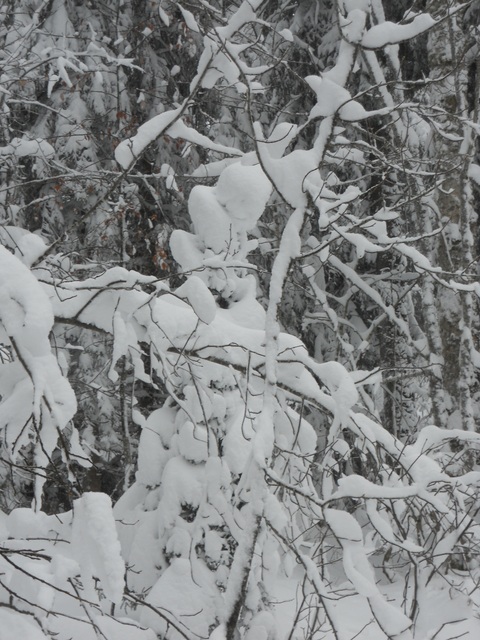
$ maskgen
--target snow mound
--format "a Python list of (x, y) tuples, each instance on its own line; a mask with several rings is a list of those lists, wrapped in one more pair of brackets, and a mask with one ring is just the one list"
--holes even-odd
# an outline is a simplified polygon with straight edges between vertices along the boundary
[(246, 166), (238, 163), (229, 166), (223, 170), (219, 178), (215, 191), (218, 202), (222, 205), (233, 224), (238, 231), (246, 232), (253, 229), (264, 210), (271, 193), (272, 186), (259, 165), (253, 166)]
[(74, 554), (80, 566), (84, 587), (92, 589), (92, 576), (99, 577), (105, 596), (114, 603), (119, 604), (122, 600), (125, 584), (124, 578), (125, 566), (121, 556), (121, 551), (112, 510), (111, 500), (105, 493), (87, 492), (80, 498), (74, 501), (73, 518), (72, 543)]

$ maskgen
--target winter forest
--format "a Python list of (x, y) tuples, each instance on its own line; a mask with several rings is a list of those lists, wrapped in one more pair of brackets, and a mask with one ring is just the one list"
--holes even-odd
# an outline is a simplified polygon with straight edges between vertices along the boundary
[(480, 0), (0, 0), (0, 640), (477, 640), (480, 636), (480, 231)]

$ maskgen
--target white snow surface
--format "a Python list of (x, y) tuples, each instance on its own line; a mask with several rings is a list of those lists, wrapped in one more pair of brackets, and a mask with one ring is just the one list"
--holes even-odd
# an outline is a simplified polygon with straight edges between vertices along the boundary
[(19, 616), (17, 612), (4, 608), (0, 608), (0, 636), (2, 640), (18, 640), (21, 638), (25, 640), (48, 640), (46, 635), (42, 631), (40, 625), (32, 618), (25, 616)]
[(27, 266), (29, 267), (44, 253), (47, 248), (45, 241), (38, 235), (29, 232), (19, 227), (7, 225), (2, 225), (0, 228), (0, 244), (11, 249), (16, 257)]
[(273, 187), (259, 165), (253, 166), (245, 166), (236, 162), (224, 169), (221, 174), (215, 188), (215, 196), (224, 209), (235, 230), (243, 232), (251, 231), (264, 211)]
[(184, 640), (184, 636), (174, 628), (174, 624), (181, 631), (205, 638), (209, 637), (208, 630), (214, 621), (213, 614), (216, 589), (209, 574), (208, 570), (199, 563), (194, 567), (187, 558), (176, 558), (164, 572), (147, 597), (147, 602), (153, 606), (160, 606), (165, 617), (158, 615), (155, 611), (144, 607), (140, 619), (143, 624), (148, 626), (167, 640)]
[(216, 303), (211, 292), (200, 278), (195, 275), (191, 275), (187, 279), (185, 283), (176, 290), (176, 295), (186, 300), (190, 305), (200, 320), (206, 324), (210, 324), (214, 320), (216, 313)]
[(362, 41), (362, 45), (367, 48), (374, 49), (379, 49), (384, 47), (389, 44), (396, 44), (406, 40), (410, 40), (431, 28), (437, 23), (429, 14), (423, 13), (414, 17), (411, 22), (404, 24), (397, 24), (386, 21), (372, 27), (364, 35)]
[[(211, 187), (201, 185), (197, 185), (191, 191), (188, 204), (195, 232), (198, 238), (203, 242), (205, 246), (211, 249), (216, 253), (226, 252), (234, 239), (233, 225), (232, 220), (219, 202), (216, 196), (215, 189)], [(180, 257), (180, 264), (185, 262), (181, 255)]]
[(42, 139), (28, 140), (20, 138), (13, 138), (8, 145), (0, 148), (0, 156), (8, 156), (12, 155), (21, 158), (28, 156), (34, 156), (46, 160), (54, 156), (55, 155), (55, 151), (51, 144)]
[[(125, 566), (122, 556), (109, 496), (98, 492), (85, 492), (80, 499), (74, 500), (72, 541), (73, 553), (80, 567), (85, 589), (92, 585), (93, 576), (99, 577), (104, 594), (111, 602), (118, 604), (122, 601), (125, 584), (124, 580)], [(91, 596), (95, 593), (91, 587)]]

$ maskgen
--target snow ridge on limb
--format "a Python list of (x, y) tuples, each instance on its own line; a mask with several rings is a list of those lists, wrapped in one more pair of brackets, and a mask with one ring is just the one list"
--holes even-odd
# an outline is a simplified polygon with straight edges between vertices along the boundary
[(431, 29), (436, 25), (436, 21), (433, 17), (426, 13), (415, 15), (410, 23), (402, 24), (397, 24), (387, 21), (369, 28), (363, 36), (361, 43), (364, 48), (369, 49), (381, 49), (388, 45), (397, 44), (413, 38)]
[(191, 127), (186, 126), (181, 118), (190, 99), (184, 105), (176, 109), (160, 114), (141, 126), (133, 137), (123, 141), (116, 147), (115, 152), (116, 161), (125, 170), (132, 169), (136, 161), (140, 157), (147, 147), (164, 134), (174, 139), (179, 138), (211, 150), (234, 156), (242, 156), (241, 152), (235, 148), (217, 144)]

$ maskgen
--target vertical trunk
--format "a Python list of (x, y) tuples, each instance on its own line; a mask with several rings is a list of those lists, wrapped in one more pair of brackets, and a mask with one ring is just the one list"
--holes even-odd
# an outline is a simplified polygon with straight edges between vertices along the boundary
[[(446, 243), (437, 242), (436, 257), (445, 271), (457, 274), (462, 284), (471, 285), (474, 262), (474, 244), (476, 220), (468, 174), (470, 165), (474, 156), (474, 144), (470, 126), (462, 123), (478, 119), (477, 104), (470, 113), (467, 102), (469, 87), (468, 70), (462, 59), (467, 46), (467, 35), (462, 29), (461, 14), (455, 13), (429, 35), (429, 56), (430, 78), (439, 78), (432, 86), (432, 101), (447, 112), (454, 114), (455, 119), (442, 118), (441, 123), (445, 131), (456, 138), (442, 137), (436, 145), (436, 155), (444, 164), (445, 179), (435, 198), (445, 230)], [(443, 287), (436, 287), (436, 293), (442, 349), (445, 389), (447, 398), (448, 426), (471, 430), (475, 430), (474, 409), (474, 397), (477, 391), (478, 382), (475, 375), (472, 329), (478, 316), (478, 309), (471, 291), (459, 292)], [(444, 9), (444, 4), (434, 0), (429, 5), (429, 9), (433, 14), (438, 9)], [(473, 87), (473, 93), (478, 96), (478, 87)]]

